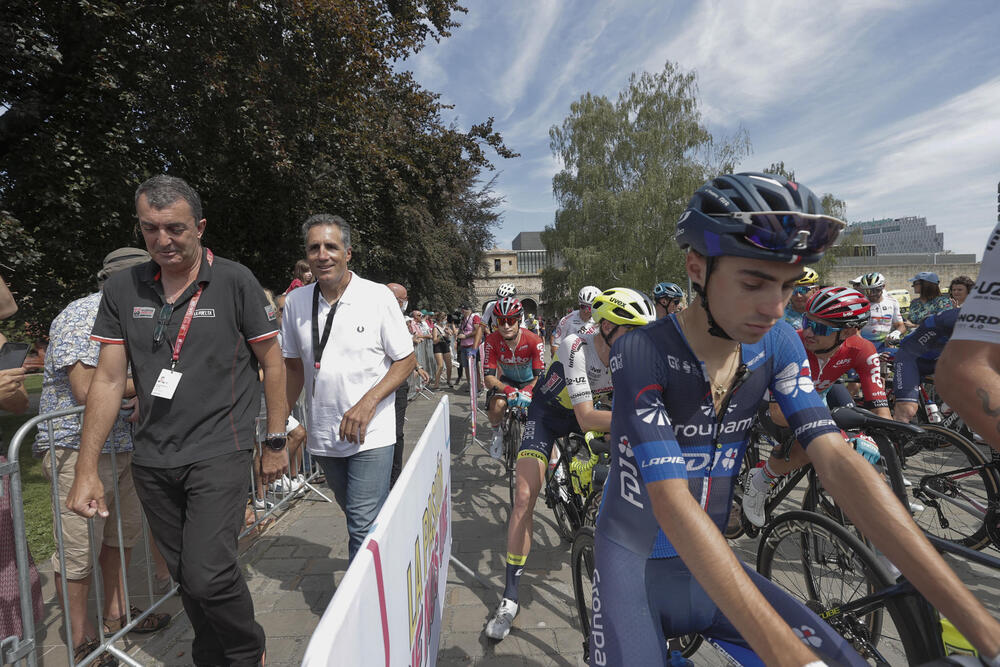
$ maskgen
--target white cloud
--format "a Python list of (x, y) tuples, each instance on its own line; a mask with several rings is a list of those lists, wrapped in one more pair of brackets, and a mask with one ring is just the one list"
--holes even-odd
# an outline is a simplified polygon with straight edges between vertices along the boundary
[(503, 120), (510, 116), (523, 96), (541, 60), (541, 54), (549, 44), (549, 35), (558, 21), (561, 11), (561, 3), (556, 0), (537, 0), (524, 7), (520, 13), (521, 23), (518, 34), (509, 37), (520, 36), (520, 39), (512, 40), (511, 46), (517, 52), (510, 66), (499, 79), (496, 91), (495, 99), (506, 107), (505, 113), (501, 116)]

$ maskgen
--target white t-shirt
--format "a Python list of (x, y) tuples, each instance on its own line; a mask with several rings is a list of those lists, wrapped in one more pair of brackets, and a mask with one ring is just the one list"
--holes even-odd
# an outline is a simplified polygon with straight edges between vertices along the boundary
[(902, 321), (901, 311), (897, 300), (884, 292), (879, 302), (871, 303), (869, 323), (861, 329), (861, 335), (869, 341), (881, 342), (893, 328), (894, 325)]
[(578, 309), (566, 315), (559, 321), (552, 339), (552, 345), (559, 346), (568, 334), (589, 334), (596, 333), (597, 328), (592, 318), (589, 318), (586, 322), (582, 320)]
[[(344, 414), (384, 377), (392, 363), (413, 354), (413, 345), (395, 297), (386, 286), (363, 279), (353, 273), (335, 313), (328, 342), (324, 349), (319, 370), (315, 369), (312, 342), (312, 304), (316, 283), (295, 290), (287, 295), (282, 322), (282, 350), (284, 358), (301, 358), (303, 363), (308, 419), (307, 451), (315, 455), (339, 457), (349, 456), (358, 452), (392, 445), (395, 441), (395, 391), (391, 393), (379, 403), (367, 428), (364, 445), (358, 445), (338, 438), (338, 431)], [(321, 337), (330, 306), (320, 295), (317, 326)]]

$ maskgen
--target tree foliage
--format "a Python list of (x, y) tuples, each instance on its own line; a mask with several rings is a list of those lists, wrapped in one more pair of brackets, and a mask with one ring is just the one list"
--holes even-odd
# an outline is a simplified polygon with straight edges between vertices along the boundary
[(354, 268), (366, 278), (407, 283), (413, 303), (432, 297), (456, 301), (467, 293), (498, 218), (499, 199), (483, 184), (483, 174), (493, 168), (487, 151), (513, 157), (489, 119), (465, 132), (442, 123), (439, 96), (420, 87), (408, 73), (393, 72), (392, 63), (420, 49), (428, 39), (443, 39), (456, 24), (457, 0), (210, 0), (184, 3), (137, 0), (9, 0), (0, 23), (0, 102), (7, 110), (0, 118), (0, 207), (24, 227), (43, 259), (19, 268), (11, 281), (21, 300), (21, 314), (47, 321), (72, 297), (90, 291), (100, 258), (114, 246), (142, 244), (134, 225), (132, 193), (140, 181), (164, 171), (187, 179), (203, 197), (208, 226), (204, 242), (218, 254), (246, 263), (264, 284), (283, 290), (302, 251), (300, 224), (312, 212), (335, 212), (353, 224)]
[(561, 254), (566, 266), (543, 272), (543, 299), (560, 307), (572, 304), (576, 289), (587, 283), (602, 287), (631, 286), (648, 292), (657, 281), (668, 280), (681, 283), (684, 276), (682, 256), (673, 239), (677, 220), (692, 194), (712, 174), (729, 171), (750, 149), (744, 132), (720, 142), (703, 125), (698, 107), (696, 77), (668, 62), (660, 73), (632, 74), (616, 101), (588, 93), (572, 104), (566, 120), (550, 129), (550, 148), (561, 160), (564, 168), (553, 177), (553, 190), (559, 206), (554, 223), (542, 233), (545, 247)]

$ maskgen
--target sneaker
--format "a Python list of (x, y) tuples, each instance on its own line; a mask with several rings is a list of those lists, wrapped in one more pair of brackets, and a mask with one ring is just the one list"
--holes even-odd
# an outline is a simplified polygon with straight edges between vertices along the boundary
[(294, 477), (289, 479), (290, 489), (292, 493), (296, 493), (304, 487), (305, 483), (305, 477), (301, 474), (299, 474)]
[(292, 490), (292, 484), (290, 479), (287, 475), (283, 475), (279, 478), (267, 486), (269, 490), (276, 493), (286, 493)]
[(503, 435), (500, 428), (495, 428), (492, 442), (490, 448), (490, 456), (495, 459), (501, 460), (503, 456)]
[(761, 527), (766, 523), (765, 506), (770, 486), (764, 478), (764, 472), (762, 468), (757, 468), (753, 471), (744, 491), (742, 501), (742, 513), (755, 527)]
[(254, 509), (263, 511), (270, 509), (274, 507), (274, 503), (270, 501), (263, 499), (254, 499), (251, 503)]
[(490, 638), (498, 641), (503, 639), (509, 634), (513, 620), (517, 613), (519, 608), (517, 603), (509, 599), (503, 598), (498, 606), (496, 611), (487, 624), (485, 630), (485, 634)]

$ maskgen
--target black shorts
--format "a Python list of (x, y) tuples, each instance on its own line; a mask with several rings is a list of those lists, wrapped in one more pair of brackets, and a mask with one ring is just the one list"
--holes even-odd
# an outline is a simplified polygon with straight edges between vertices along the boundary
[[(503, 376), (499, 376), (499, 381), (516, 389), (521, 389), (532, 383), (535, 379), (523, 382), (512, 380)], [(506, 397), (503, 391), (492, 387), (488, 389), (486, 400), (488, 406), (495, 396)]]
[(569, 410), (560, 405), (554, 405), (547, 401), (534, 398), (528, 409), (524, 433), (518, 453), (518, 459), (529, 457), (548, 463), (556, 439), (574, 433), (582, 433), (573, 410)]
[(450, 353), (450, 344), (446, 341), (441, 341), (433, 344), (433, 354), (446, 354)]

